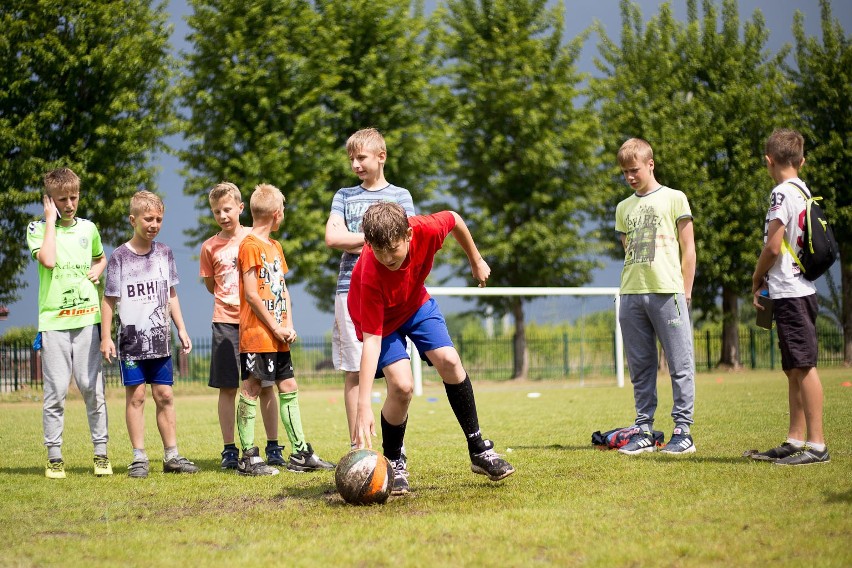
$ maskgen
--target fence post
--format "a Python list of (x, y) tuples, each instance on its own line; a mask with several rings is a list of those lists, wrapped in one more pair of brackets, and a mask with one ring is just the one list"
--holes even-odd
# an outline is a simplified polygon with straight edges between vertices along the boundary
[(770, 369), (774, 371), (775, 357), (775, 353), (773, 348), (774, 342), (774, 328), (769, 330), (769, 343), (770, 365)]
[(568, 377), (570, 374), (569, 344), (567, 332), (563, 331), (562, 337), (563, 341), (563, 376)]
[(712, 370), (711, 359), (710, 335), (710, 331), (706, 330), (705, 333), (706, 347), (707, 363), (707, 367), (708, 371)]
[(753, 371), (756, 367), (756, 355), (755, 336), (753, 328), (749, 327), (749, 340), (750, 348), (751, 368)]

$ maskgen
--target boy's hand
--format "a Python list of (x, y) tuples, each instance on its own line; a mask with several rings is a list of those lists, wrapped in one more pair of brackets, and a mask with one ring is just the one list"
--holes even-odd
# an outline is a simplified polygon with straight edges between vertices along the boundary
[(486, 261), (481, 256), (477, 261), (471, 264), (473, 277), (476, 281), (479, 287), (485, 287), (487, 279), (490, 277), (491, 270)]
[(190, 353), (192, 349), (192, 345), (191, 340), (187, 334), (186, 330), (178, 330), (178, 336), (181, 343), (182, 348), (182, 352), (186, 354)]
[(55, 223), (59, 217), (58, 209), (50, 196), (44, 194), (43, 201), (45, 222), (48, 224), (55, 224)]
[(355, 443), (357, 448), (363, 448), (372, 449), (372, 442), (371, 437), (376, 437), (374, 416), (371, 406), (365, 409), (359, 404), (355, 422), (355, 429), (351, 434), (351, 438)]
[(278, 326), (273, 330), (273, 334), (279, 341), (284, 342), (291, 344), (296, 341), (297, 335), (295, 329), (291, 327)]
[(753, 306), (762, 311), (766, 308), (759, 302), (759, 298), (764, 292), (768, 292), (768, 286), (764, 283), (762, 286), (753, 292)]
[(96, 284), (100, 283), (99, 282), (99, 278), (100, 274), (96, 271), (94, 270), (90, 270), (87, 274), (87, 279), (93, 283)]
[(111, 363), (111, 358), (116, 356), (116, 350), (115, 345), (111, 338), (105, 336), (101, 342), (100, 351), (102, 355), (107, 361), (109, 363)]

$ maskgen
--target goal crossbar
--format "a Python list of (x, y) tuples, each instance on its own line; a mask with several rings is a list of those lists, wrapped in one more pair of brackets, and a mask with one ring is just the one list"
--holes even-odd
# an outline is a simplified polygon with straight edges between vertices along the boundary
[[(623, 340), (619, 322), (619, 287), (484, 287), (480, 288), (468, 287), (453, 287), (427, 286), (428, 293), (432, 296), (610, 296), (614, 298), (615, 312), (615, 351), (616, 377), (618, 387), (624, 387)], [(412, 369), (414, 377), (414, 394), (418, 396), (422, 395), (422, 368), (420, 360), (412, 350)]]

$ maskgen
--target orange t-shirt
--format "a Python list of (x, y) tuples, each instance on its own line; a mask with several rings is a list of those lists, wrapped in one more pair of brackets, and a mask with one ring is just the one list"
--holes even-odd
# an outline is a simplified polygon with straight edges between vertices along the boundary
[(269, 312), (281, 326), (291, 326), (289, 311), (284, 295), (286, 288), (284, 277), (288, 270), (281, 245), (277, 240), (265, 241), (250, 233), (241, 242), (238, 254), (240, 297), (240, 353), (258, 353), (285, 352), (290, 350), (288, 343), (279, 341), (273, 336), (271, 331), (256, 315), (246, 300), (242, 274), (254, 269), (258, 287), (258, 294)]
[(212, 321), (219, 323), (239, 324), (240, 319), (240, 294), (239, 283), (241, 274), (238, 269), (237, 258), (239, 246), (242, 241), (250, 232), (250, 227), (240, 227), (231, 238), (224, 238), (218, 235), (211, 237), (202, 244), (200, 256), (200, 277), (214, 277), (214, 305)]

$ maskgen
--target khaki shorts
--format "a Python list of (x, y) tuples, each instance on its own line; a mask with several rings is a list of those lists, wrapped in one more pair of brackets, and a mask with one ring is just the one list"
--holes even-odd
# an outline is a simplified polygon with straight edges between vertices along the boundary
[(336, 294), (335, 301), (335, 314), (332, 338), (332, 361), (335, 369), (350, 372), (359, 372), (363, 344), (357, 338), (354, 326), (348, 310), (347, 301), (348, 293)]

